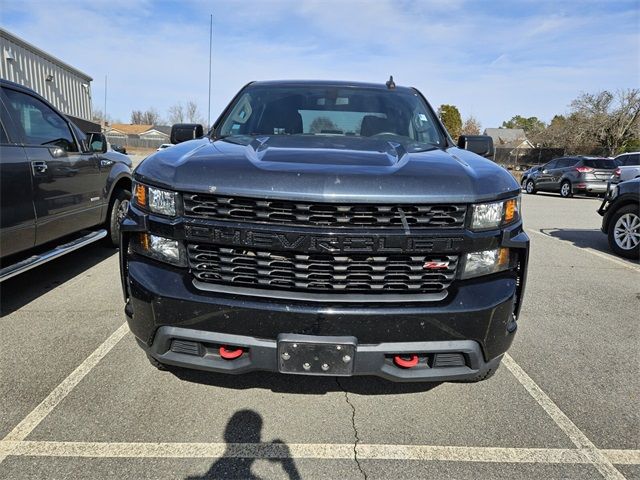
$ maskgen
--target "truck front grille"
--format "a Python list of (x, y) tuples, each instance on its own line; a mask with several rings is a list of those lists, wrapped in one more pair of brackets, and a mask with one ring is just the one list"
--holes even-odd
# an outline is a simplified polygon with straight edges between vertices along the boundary
[(208, 283), (271, 289), (281, 289), (312, 292), (327, 291), (351, 293), (379, 292), (436, 293), (447, 289), (455, 277), (458, 257), (450, 255), (435, 255), (299, 254), (291, 252), (274, 252), (240, 248), (230, 248), (207, 244), (188, 244), (189, 265), (192, 273), (197, 280)]
[(405, 220), (408, 226), (427, 228), (459, 228), (464, 225), (466, 206), (457, 204), (437, 205), (372, 205), (368, 204), (350, 205), (273, 200), (186, 193), (183, 197), (186, 217), (204, 218), (218, 220), (251, 222), (284, 225), (350, 227), (393, 227), (402, 228)]

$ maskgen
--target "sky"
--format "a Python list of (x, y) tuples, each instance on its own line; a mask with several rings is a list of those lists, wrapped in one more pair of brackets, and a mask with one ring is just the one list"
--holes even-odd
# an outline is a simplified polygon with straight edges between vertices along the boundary
[(547, 122), (556, 114), (566, 112), (571, 101), (583, 92), (640, 87), (640, 0), (368, 0), (243, 0), (159, 0), (84, 0), (0, 0), (0, 26), (92, 76), (93, 105), (102, 111), (107, 75), (107, 116), (129, 123), (131, 111), (153, 107), (166, 119), (169, 106), (195, 100), (205, 120), (208, 112), (209, 24), (213, 13), (213, 40), (211, 118), (213, 122), (238, 90), (252, 80), (287, 79), (333, 79), (383, 83), (393, 74), (396, 84), (417, 87), (435, 108), (444, 103), (457, 105), (463, 117), (474, 115), (484, 127), (495, 127), (515, 115), (536, 116)]

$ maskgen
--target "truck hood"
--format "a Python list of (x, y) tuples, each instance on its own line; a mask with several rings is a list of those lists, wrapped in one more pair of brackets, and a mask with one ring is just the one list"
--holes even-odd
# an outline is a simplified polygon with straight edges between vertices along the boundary
[(456, 147), (417, 151), (398, 143), (387, 140), (357, 137), (311, 136), (264, 136), (260, 137), (236, 137), (220, 140), (201, 139), (183, 143), (148, 156), (136, 169), (135, 178), (143, 182), (177, 191), (282, 199), (293, 199), (328, 202), (389, 203), (467, 203), (494, 200), (514, 195), (519, 192), (519, 185), (510, 173), (493, 162)]

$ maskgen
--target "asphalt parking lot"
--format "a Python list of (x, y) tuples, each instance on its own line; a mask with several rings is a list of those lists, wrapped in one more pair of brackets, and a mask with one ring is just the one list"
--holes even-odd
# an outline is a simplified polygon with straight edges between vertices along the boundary
[(541, 194), (523, 197), (524, 220), (533, 243), (527, 289), (516, 341), (495, 377), (479, 384), (395, 384), (374, 378), (333, 379), (257, 374), (234, 377), (196, 373), (155, 371), (125, 327), (116, 253), (96, 244), (1, 284), (0, 404), (0, 479), (61, 479), (90, 478), (129, 479), (280, 478), (470, 478), (640, 478), (640, 365), (638, 361), (640, 306), (640, 265), (611, 255), (596, 212), (600, 199), (582, 197), (567, 199)]

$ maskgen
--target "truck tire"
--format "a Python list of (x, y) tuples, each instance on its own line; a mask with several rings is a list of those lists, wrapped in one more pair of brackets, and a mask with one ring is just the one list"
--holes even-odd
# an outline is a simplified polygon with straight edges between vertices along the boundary
[(560, 189), (560, 193), (561, 197), (565, 198), (569, 198), (573, 196), (572, 187), (570, 181), (566, 180), (564, 180), (561, 184)]
[(617, 210), (609, 222), (607, 235), (610, 248), (613, 252), (622, 257), (636, 260), (640, 258), (640, 242), (637, 235), (640, 235), (640, 206), (632, 204), (623, 206)]
[(167, 371), (169, 370), (168, 366), (162, 363), (149, 354), (147, 354), (147, 357), (151, 365), (157, 369), (161, 371)]
[(114, 197), (110, 203), (110, 206), (107, 217), (107, 224), (108, 232), (107, 241), (114, 247), (119, 247), (120, 239), (120, 223), (127, 211), (131, 197), (131, 192), (123, 189), (116, 192)]
[(494, 376), (499, 366), (499, 363), (498, 365), (484, 372), (479, 374), (475, 377), (470, 379), (462, 380), (456, 383), (476, 383), (489, 379)]

